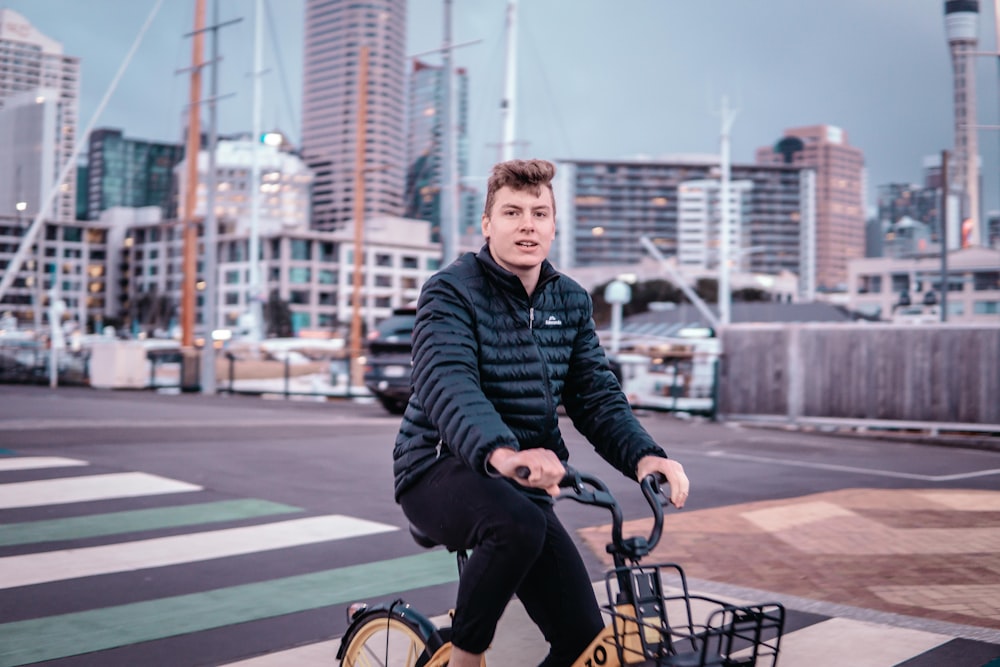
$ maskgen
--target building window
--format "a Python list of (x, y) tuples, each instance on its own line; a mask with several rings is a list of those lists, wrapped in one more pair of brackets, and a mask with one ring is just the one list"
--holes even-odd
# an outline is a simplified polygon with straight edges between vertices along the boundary
[(289, 282), (292, 284), (307, 284), (311, 282), (311, 270), (307, 267), (289, 267)]
[(909, 274), (892, 274), (891, 281), (892, 279), (892, 291), (896, 293), (909, 290), (910, 286), (910, 278)]
[(977, 315), (987, 315), (1000, 314), (1000, 301), (975, 301), (973, 312)]
[(404, 268), (414, 269), (418, 268), (418, 258), (414, 256), (403, 256), (401, 260), (403, 269)]
[(291, 258), (295, 260), (309, 260), (311, 255), (311, 241), (300, 239), (293, 239), (291, 242)]
[(859, 280), (858, 293), (880, 293), (881, 291), (882, 275), (860, 275)]
[(320, 269), (318, 272), (318, 282), (321, 284), (336, 284), (336, 272), (332, 270), (328, 269)]
[(310, 295), (308, 291), (304, 290), (291, 290), (289, 297), (289, 303), (294, 304), (308, 304)]
[(309, 313), (297, 312), (291, 313), (292, 325), (294, 331), (297, 332), (303, 329), (311, 326), (311, 319)]
[(974, 272), (974, 291), (983, 291), (1000, 290), (1000, 272), (996, 271), (990, 272)]
[(227, 270), (225, 273), (225, 284), (240, 284), (240, 270)]
[(392, 287), (392, 276), (385, 274), (378, 274), (374, 276), (374, 280), (375, 286), (380, 287)]
[(239, 305), (239, 292), (225, 292), (225, 305)]
[(392, 256), (388, 254), (377, 253), (375, 257), (375, 265), (382, 267), (387, 267), (392, 266)]

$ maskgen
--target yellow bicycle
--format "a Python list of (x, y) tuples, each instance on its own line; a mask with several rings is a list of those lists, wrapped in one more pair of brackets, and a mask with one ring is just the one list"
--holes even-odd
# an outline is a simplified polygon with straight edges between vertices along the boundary
[[(569, 469), (560, 486), (566, 490), (557, 497), (605, 508), (612, 513), (612, 538), (607, 548), (615, 566), (605, 576), (609, 622), (572, 667), (775, 667), (785, 621), (785, 608), (778, 602), (743, 605), (690, 593), (682, 567), (674, 563), (643, 565), (640, 561), (657, 546), (662, 533), (664, 505), (670, 503), (661, 492), (661, 480), (651, 475), (641, 481), (641, 489), (653, 513), (653, 526), (649, 536), (622, 537), (623, 512), (606, 485), (599, 478)], [(370, 608), (361, 602), (348, 608), (349, 625), (336, 656), (344, 667), (446, 667), (451, 654), (450, 627), (438, 626), (401, 599)], [(438, 545), (411, 528), (417, 543), (429, 548)], [(464, 550), (455, 552), (460, 572), (468, 556)]]

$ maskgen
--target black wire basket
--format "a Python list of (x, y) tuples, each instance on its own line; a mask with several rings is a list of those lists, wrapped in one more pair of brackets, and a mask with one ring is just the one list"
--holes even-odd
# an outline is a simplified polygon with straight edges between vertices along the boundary
[[(744, 605), (689, 593), (685, 574), (679, 565), (668, 563), (656, 565), (636, 565), (618, 568), (606, 574), (606, 582), (609, 604), (605, 607), (612, 617), (616, 647), (622, 664), (641, 664), (645, 667), (772, 667), (776, 665), (785, 619), (785, 608), (778, 602)], [(667, 578), (673, 583), (668, 589), (663, 585)]]

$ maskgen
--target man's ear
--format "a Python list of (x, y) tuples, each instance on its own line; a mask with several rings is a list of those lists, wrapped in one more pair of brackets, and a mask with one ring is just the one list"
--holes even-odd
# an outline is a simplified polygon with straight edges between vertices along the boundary
[(481, 229), (484, 239), (488, 241), (489, 239), (489, 233), (488, 229), (490, 221), (490, 217), (485, 214), (481, 215)]

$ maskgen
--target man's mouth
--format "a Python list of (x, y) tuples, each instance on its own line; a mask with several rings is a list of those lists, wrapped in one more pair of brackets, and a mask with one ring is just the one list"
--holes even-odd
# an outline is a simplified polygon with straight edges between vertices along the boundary
[(536, 247), (537, 243), (529, 241), (519, 241), (515, 244), (521, 247), (530, 248)]

